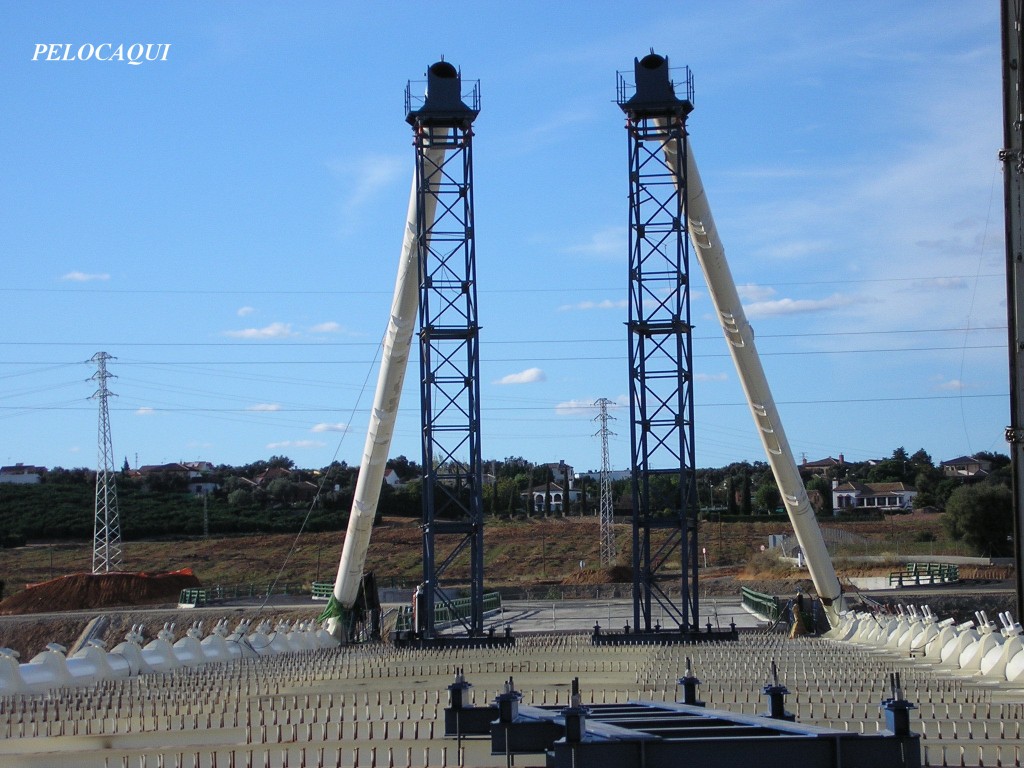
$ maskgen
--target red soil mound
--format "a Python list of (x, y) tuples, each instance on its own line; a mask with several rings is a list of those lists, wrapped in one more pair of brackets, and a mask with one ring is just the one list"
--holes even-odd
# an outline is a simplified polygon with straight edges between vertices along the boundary
[(75, 574), (31, 585), (0, 603), (0, 614), (17, 614), (66, 611), (165, 602), (176, 599), (182, 589), (201, 587), (200, 582), (189, 568), (172, 572), (158, 574), (134, 573)]

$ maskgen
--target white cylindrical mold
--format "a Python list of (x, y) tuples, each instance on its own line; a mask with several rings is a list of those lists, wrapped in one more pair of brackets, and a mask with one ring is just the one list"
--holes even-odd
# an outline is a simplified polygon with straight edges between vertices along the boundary
[(27, 687), (33, 691), (40, 692), (52, 687), (60, 687), (74, 684), (73, 679), (68, 671), (64, 647), (51, 643), (46, 650), (38, 654), (20, 668), (21, 677)]
[(22, 676), (17, 652), (9, 648), (0, 648), (0, 695), (11, 695), (29, 692)]

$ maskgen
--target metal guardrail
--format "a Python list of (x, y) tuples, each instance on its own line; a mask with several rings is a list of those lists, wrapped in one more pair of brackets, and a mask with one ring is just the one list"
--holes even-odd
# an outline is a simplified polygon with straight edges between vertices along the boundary
[[(471, 598), (459, 598), (451, 601), (451, 606), (443, 604), (435, 604), (434, 625), (454, 622), (469, 616), (471, 608)], [(395, 629), (399, 631), (409, 631), (413, 629), (412, 622), (412, 605), (402, 605), (398, 610)], [(501, 610), (502, 600), (499, 592), (491, 592), (483, 594), (483, 610), (484, 614)]]
[(313, 582), (311, 591), (313, 600), (329, 600), (333, 593), (334, 586), (334, 582)]
[(190, 589), (181, 589), (178, 602), (178, 606), (192, 606), (199, 607), (207, 604), (210, 600), (210, 591), (205, 589), (192, 588)]
[(783, 610), (773, 596), (757, 592), (746, 587), (741, 587), (742, 604), (755, 613), (764, 617), (773, 622), (777, 620), (781, 617)]
[(955, 582), (959, 581), (959, 567), (955, 564), (929, 562), (921, 563), (908, 563), (904, 569), (889, 573), (889, 585), (902, 587), (909, 585), (934, 584)]
[(179, 605), (199, 606), (208, 604), (219, 600), (264, 597), (274, 595), (296, 595), (301, 594), (304, 588), (302, 584), (296, 583), (286, 583), (259, 585), (255, 583), (247, 584), (219, 585), (209, 588), (196, 588), (182, 589), (179, 595)]

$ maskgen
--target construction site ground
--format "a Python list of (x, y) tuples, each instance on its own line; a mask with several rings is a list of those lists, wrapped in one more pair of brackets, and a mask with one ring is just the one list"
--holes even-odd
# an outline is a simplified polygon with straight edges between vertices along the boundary
[[(138, 679), (114, 681), (99, 688), (59, 692), (29, 700), (0, 702), (0, 764), (14, 768), (206, 766), (381, 766), (543, 766), (544, 755), (493, 755), (489, 739), (445, 737), (443, 724), (449, 686), (460, 671), (470, 685), (468, 705), (489, 705), (507, 684), (521, 693), (525, 705), (567, 705), (573, 679), (578, 677), (583, 705), (632, 701), (673, 702), (679, 695), (677, 683), (689, 661), (701, 682), (698, 696), (710, 708), (751, 716), (768, 711), (762, 688), (773, 681), (773, 668), (789, 692), (785, 706), (801, 723), (869, 734), (885, 727), (878, 706), (889, 694), (889, 676), (899, 672), (906, 696), (913, 704), (911, 730), (922, 735), (923, 765), (1016, 765), (1021, 757), (1021, 727), (1024, 722), (1024, 690), (941, 669), (902, 654), (812, 638), (787, 639), (782, 633), (742, 632), (738, 641), (668, 646), (592, 646), (586, 633), (560, 632), (521, 636), (514, 648), (414, 650), (379, 644), (266, 658), (254, 663), (219, 665)], [(543, 605), (535, 620), (547, 623)]]

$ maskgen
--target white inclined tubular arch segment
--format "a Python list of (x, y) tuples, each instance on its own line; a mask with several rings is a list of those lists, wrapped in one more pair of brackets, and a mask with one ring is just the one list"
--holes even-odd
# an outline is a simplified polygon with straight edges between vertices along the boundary
[[(365, 563), (390, 447), (417, 318), (419, 299), (419, 264), (416, 239), (417, 225), (417, 181), (414, 175), (390, 316), (384, 343), (376, 391), (333, 594), (334, 599), (343, 612), (350, 610), (356, 601)], [(424, 150), (433, 177), (426, 183), (436, 184), (435, 178), (440, 176), (446, 150), (442, 147), (429, 147)], [(328, 618), (327, 631), (338, 640), (347, 641), (344, 616)], [(426, 194), (424, 215), (427, 222), (433, 222), (437, 198)]]
[[(797, 539), (804, 554), (811, 577), (831, 626), (836, 627), (844, 606), (841, 588), (788, 441), (755, 346), (752, 326), (748, 322), (717, 231), (703, 184), (695, 160), (691, 142), (687, 135), (685, 169), (687, 226), (697, 259), (701, 267), (750, 410)], [(674, 142), (666, 142), (664, 148), (666, 165), (673, 174), (679, 166)]]

